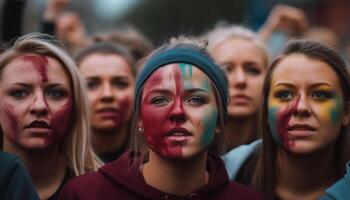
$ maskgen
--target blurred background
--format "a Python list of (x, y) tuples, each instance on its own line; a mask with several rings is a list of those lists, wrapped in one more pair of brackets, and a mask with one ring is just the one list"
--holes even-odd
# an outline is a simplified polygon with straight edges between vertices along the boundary
[[(89, 34), (96, 32), (121, 28), (130, 25), (142, 32), (156, 44), (162, 43), (168, 37), (182, 33), (193, 34), (199, 34), (211, 28), (219, 21), (244, 25), (256, 30), (263, 24), (273, 6), (277, 4), (286, 4), (298, 7), (304, 10), (311, 23), (328, 27), (335, 31), (339, 37), (345, 35), (349, 32), (350, 6), (350, 0), (244, 0), (139, 0), (70, 0), (66, 9), (79, 13), (84, 23)], [(38, 30), (40, 19), (47, 3), (47, 0), (9, 0), (12, 1), (25, 1), (24, 13), (23, 28), (25, 33)], [(1, 0), (2, 4), (6, 0)]]

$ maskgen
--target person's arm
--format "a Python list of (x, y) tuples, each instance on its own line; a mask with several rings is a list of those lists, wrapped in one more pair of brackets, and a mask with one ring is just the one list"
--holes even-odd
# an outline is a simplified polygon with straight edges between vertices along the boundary
[(12, 156), (5, 159), (8, 159), (4, 162), (1, 158), (2, 163), (0, 163), (2, 165), (1, 168), (2, 174), (1, 172), (1, 177), (4, 190), (2, 196), (7, 200), (24, 200), (22, 199), (31, 200), (39, 200), (37, 193), (31, 179), (22, 163), (17, 157)]
[(52, 35), (56, 34), (55, 33), (56, 28), (55, 27), (55, 21), (58, 16), (62, 13), (63, 13), (67, 6), (69, 2), (69, 0), (49, 0), (43, 14), (43, 16), (41, 20), (40, 29), (41, 32), (44, 33)]
[(271, 11), (266, 21), (260, 29), (258, 33), (263, 41), (266, 42), (271, 36), (273, 32), (277, 31), (281, 31), (285, 33), (290, 36), (300, 35), (306, 30), (308, 22), (307, 23), (307, 18), (303, 10), (288, 5), (284, 5), (280, 4), (275, 6)]

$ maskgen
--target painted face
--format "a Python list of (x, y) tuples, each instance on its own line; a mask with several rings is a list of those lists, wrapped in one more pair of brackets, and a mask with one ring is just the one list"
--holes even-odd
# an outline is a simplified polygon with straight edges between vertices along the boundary
[(228, 107), (228, 115), (234, 117), (244, 117), (256, 114), (261, 105), (262, 97), (262, 86), (266, 71), (266, 67), (264, 63), (264, 57), (262, 53), (252, 42), (242, 39), (229, 39), (217, 45), (211, 52), (212, 55), (217, 62), (226, 69), (229, 81), (230, 103)]
[(309, 58), (300, 54), (292, 54), (283, 59), (277, 66), (273, 73), (268, 100), (268, 119), (274, 140), (288, 151), (296, 153), (310, 153), (335, 143), (336, 140), (339, 135), (344, 116), (344, 106), (342, 90), (336, 74), (328, 64), (318, 60)]
[(134, 84), (134, 77), (132, 73), (131, 66), (127, 63), (125, 59), (117, 55), (111, 54), (92, 54), (84, 59), (79, 66), (81, 74), (85, 77), (87, 83), (89, 100), (91, 111), (91, 120), (92, 128), (96, 130), (105, 130), (118, 129), (124, 127), (130, 119), (132, 111)]
[(217, 125), (218, 114), (215, 96), (210, 80), (201, 70), (194, 66), (180, 63), (181, 64), (171, 64), (161, 67), (153, 73), (145, 83), (142, 97), (141, 108), (141, 125), (144, 129), (144, 134), (147, 142), (151, 150), (164, 157), (177, 158), (183, 158), (190, 157), (205, 151), (212, 144), (215, 134), (215, 129)]
[(0, 81), (0, 96), (2, 100), (0, 104), (0, 124), (6, 138), (4, 141), (9, 141), (25, 148), (30, 149), (44, 149), (62, 140), (65, 134), (67, 134), (70, 118), (72, 106), (72, 93), (69, 78), (65, 72), (62, 65), (54, 58), (29, 54), (17, 58), (12, 61), (2, 69)]

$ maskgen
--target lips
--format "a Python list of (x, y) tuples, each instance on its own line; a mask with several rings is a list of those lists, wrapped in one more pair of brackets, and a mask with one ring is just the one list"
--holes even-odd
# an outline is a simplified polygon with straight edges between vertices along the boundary
[(30, 129), (31, 128), (48, 129), (51, 129), (50, 125), (46, 122), (41, 120), (35, 120), (33, 121), (28, 125), (24, 128)]
[(192, 135), (187, 129), (180, 127), (175, 127), (177, 128), (173, 128), (169, 131), (168, 131), (166, 136), (170, 137), (171, 136), (192, 136)]
[(231, 96), (231, 103), (234, 103), (238, 104), (247, 103), (251, 98), (247, 96), (242, 94), (238, 94), (238, 95)]
[(310, 136), (316, 134), (316, 128), (307, 124), (293, 124), (295, 125), (288, 126), (287, 130), (289, 135), (291, 136), (298, 137), (305, 137)]
[(117, 113), (118, 111), (119, 110), (113, 107), (105, 107), (107, 108), (102, 108), (97, 110), (96, 112), (99, 113), (107, 113), (105, 112)]

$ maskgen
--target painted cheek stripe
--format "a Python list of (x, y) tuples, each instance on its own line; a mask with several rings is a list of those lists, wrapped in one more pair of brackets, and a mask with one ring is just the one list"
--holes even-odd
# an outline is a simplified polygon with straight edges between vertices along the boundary
[(281, 139), (282, 139), (283, 145), (286, 149), (290, 149), (294, 144), (295, 143), (290, 143), (289, 140), (287, 133), (287, 130), (289, 122), (291, 117), (296, 111), (301, 98), (301, 95), (299, 95), (296, 100), (289, 105), (283, 110), (277, 113), (277, 121), (278, 119), (277, 126), (277, 131)]

